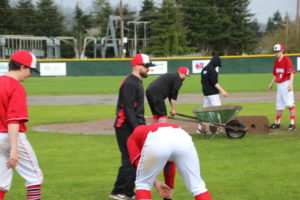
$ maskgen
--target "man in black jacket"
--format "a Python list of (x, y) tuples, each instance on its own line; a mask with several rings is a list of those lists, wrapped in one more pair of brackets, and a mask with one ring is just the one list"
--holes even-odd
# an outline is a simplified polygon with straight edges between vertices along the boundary
[[(221, 101), (219, 95), (220, 92), (223, 97), (228, 97), (228, 94), (222, 87), (219, 83), (218, 78), (218, 72), (216, 71), (216, 67), (222, 67), (221, 63), (221, 59), (217, 56), (212, 56), (214, 57), (210, 60), (209, 64), (204, 67), (201, 73), (201, 79), (202, 89), (204, 97), (204, 107), (219, 106), (221, 105)], [(203, 125), (199, 124), (199, 128), (200, 132), (203, 131), (204, 127)]]
[(119, 170), (117, 178), (112, 191), (109, 197), (116, 200), (120, 200), (125, 199), (127, 200), (134, 199), (135, 194), (134, 192), (136, 172), (130, 161), (128, 152), (127, 147), (127, 140), (133, 131), (137, 126), (145, 124), (144, 111), (144, 91), (142, 82), (142, 78), (147, 78), (149, 69), (149, 67), (154, 66), (150, 60), (149, 56), (144, 54), (136, 54), (132, 60), (131, 64), (133, 68), (132, 73), (126, 77), (120, 86), (116, 112), (116, 119), (114, 125), (119, 148), (121, 153), (121, 158), (122, 164)]
[(167, 121), (167, 111), (165, 103), (165, 99), (168, 98), (170, 102), (171, 106), (171, 115), (176, 115), (176, 105), (178, 93), (181, 87), (184, 80), (189, 74), (189, 69), (183, 66), (178, 68), (177, 72), (170, 72), (162, 75), (151, 83), (148, 87), (146, 91), (146, 95), (153, 117), (153, 123), (163, 123)]

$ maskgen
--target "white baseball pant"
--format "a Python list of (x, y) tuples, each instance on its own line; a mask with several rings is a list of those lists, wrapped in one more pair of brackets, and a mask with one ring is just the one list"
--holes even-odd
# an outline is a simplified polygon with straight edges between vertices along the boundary
[(136, 185), (136, 190), (151, 190), (152, 187), (158, 175), (162, 171), (168, 160), (175, 162), (178, 169), (182, 177), (185, 184), (190, 192), (194, 196), (207, 191), (205, 184), (200, 175), (200, 165), (199, 160), (196, 149), (193, 143), (190, 135), (183, 130), (178, 128), (166, 127), (161, 127), (155, 132), (150, 132), (148, 135), (143, 148), (137, 170)]
[[(26, 187), (36, 185), (41, 185), (43, 181), (43, 176), (40, 168), (39, 167), (37, 158), (33, 149), (27, 138), (25, 133), (19, 133), (18, 144), (19, 162), (15, 169), (26, 181), (25, 185)], [(13, 174), (13, 169), (8, 169), (6, 165), (10, 157), (10, 149), (9, 138), (8, 133), (0, 133), (0, 190), (6, 191), (6, 192), (10, 190), (12, 182)]]
[(212, 95), (204, 96), (204, 103), (203, 107), (219, 106), (221, 105), (221, 101), (219, 95), (220, 94), (214, 94), (216, 95)]
[(294, 95), (293, 91), (288, 91), (288, 86), (290, 82), (290, 80), (288, 80), (286, 81), (281, 83), (277, 83), (277, 87), (276, 102), (276, 110), (284, 110), (286, 106), (287, 107), (293, 107), (294, 105)]

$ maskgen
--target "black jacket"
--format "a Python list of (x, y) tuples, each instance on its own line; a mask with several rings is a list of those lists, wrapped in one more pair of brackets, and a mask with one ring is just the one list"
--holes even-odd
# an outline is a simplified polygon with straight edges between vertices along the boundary
[(127, 77), (122, 83), (119, 90), (119, 94), (116, 111), (116, 118), (114, 126), (117, 127), (127, 127), (133, 130), (137, 127), (137, 126), (145, 124), (144, 111), (144, 91), (143, 87), (142, 82), (139, 78), (132, 74), (131, 74), (127, 76)]
[(201, 81), (203, 94), (206, 96), (211, 95), (219, 94), (219, 90), (214, 86), (218, 83), (218, 74), (215, 68), (219, 66), (220, 68), (221, 66), (221, 61), (219, 57), (218, 56), (214, 56), (210, 61), (209, 64), (204, 67), (201, 73)]
[(166, 99), (167, 98), (175, 100), (177, 100), (179, 89), (181, 88), (183, 81), (183, 79), (181, 79), (178, 72), (170, 72), (165, 74), (164, 74), (159, 77), (150, 84), (147, 89), (146, 93), (150, 95), (158, 96), (162, 99)]

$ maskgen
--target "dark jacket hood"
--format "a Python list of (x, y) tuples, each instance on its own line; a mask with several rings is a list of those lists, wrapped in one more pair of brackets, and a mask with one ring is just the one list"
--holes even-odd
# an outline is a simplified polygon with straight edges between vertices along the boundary
[(222, 67), (221, 62), (221, 60), (219, 56), (213, 56), (213, 57), (210, 61), (208, 65), (209, 66), (216, 68), (217, 67)]

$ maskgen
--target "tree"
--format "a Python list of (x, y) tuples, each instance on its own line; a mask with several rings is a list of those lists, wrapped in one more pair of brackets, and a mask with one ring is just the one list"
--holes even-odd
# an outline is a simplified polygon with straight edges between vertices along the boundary
[(266, 32), (265, 32), (266, 34), (271, 32), (275, 30), (284, 28), (283, 21), (283, 20), (279, 11), (276, 11), (273, 15), (273, 17), (268, 19), (267, 28), (266, 27)]
[(36, 12), (35, 8), (31, 0), (19, 0), (18, 4), (16, 6), (15, 10), (17, 14), (15, 17), (16, 24), (15, 29), (15, 34), (26, 35), (33, 35), (35, 31), (37, 23), (37, 19)]
[(204, 55), (209, 55), (216, 54), (223, 55), (248, 53), (253, 50), (255, 41), (255, 34), (252, 30), (253, 21), (251, 21), (252, 13), (251, 15), (247, 9), (250, 0), (221, 0), (223, 1), (215, 0), (177, 0), (181, 5), (181, 10), (185, 13), (184, 18), (184, 23), (189, 29), (188, 37), (192, 48)]
[(85, 38), (88, 31), (88, 29), (92, 27), (92, 17), (93, 16), (84, 14), (83, 10), (80, 8), (78, 4), (77, 4), (75, 8), (74, 15), (74, 21), (73, 34), (77, 41), (78, 46), (77, 47), (79, 53), (81, 53), (83, 51), (83, 47), (84, 39)]
[(106, 0), (94, 0), (93, 5), (94, 5), (94, 9), (93, 11), (95, 16), (94, 21), (94, 26), (99, 27), (99, 31), (101, 36), (105, 36), (108, 22), (109, 16), (112, 15), (113, 11), (111, 4)]
[(35, 35), (48, 36), (58, 36), (63, 35), (64, 31), (64, 27), (63, 23), (64, 21), (64, 17), (62, 13), (60, 11), (57, 5), (54, 4), (53, 0), (40, 0), (37, 4), (37, 10), (38, 26), (36, 27), (36, 31)]
[[(144, 38), (145, 35), (147, 39), (154, 35), (155, 34), (151, 28), (150, 25), (151, 21), (158, 19), (158, 9), (154, 4), (154, 0), (144, 0), (142, 4), (142, 7), (139, 13), (139, 21), (146, 22), (150, 22), (146, 24), (142, 24), (137, 28), (140, 28), (141, 31), (138, 32), (138, 37), (140, 38)], [(146, 45), (142, 42), (143, 43), (139, 44), (141, 46)], [(144, 28), (145, 26), (146, 30)]]
[(249, 53), (253, 50), (255, 42), (256, 43), (254, 30), (253, 32), (251, 29), (251, 17), (253, 17), (253, 13), (251, 15), (247, 9), (249, 4), (249, 0), (229, 0), (229, 6), (230, 6), (232, 11), (231, 20), (232, 21), (231, 28), (231, 42), (229, 54), (238, 54)]
[(183, 24), (183, 15), (178, 6), (174, 0), (165, 0), (162, 2), (162, 6), (159, 10), (159, 16), (156, 20), (152, 20), (150, 27), (156, 34), (151, 36), (148, 45), (145, 49), (149, 54), (153, 54), (157, 56), (165, 56), (182, 55), (190, 53), (190, 51), (186, 37), (187, 31)]
[(14, 11), (9, 4), (9, 0), (1, 0), (0, 3), (0, 33), (3, 34), (12, 34), (14, 29), (14, 24), (13, 17)]
[(300, 45), (299, 47), (300, 41), (299, 30), (296, 30), (299, 28), (296, 20), (292, 21), (288, 15), (287, 15), (283, 23), (285, 27), (283, 28), (274, 29), (273, 31), (266, 34), (263, 37), (259, 44), (259, 48), (260, 48), (262, 53), (268, 53), (273, 54), (273, 48), (274, 44), (279, 43), (284, 45), (285, 47), (285, 53), (299, 53), (300, 51)]

